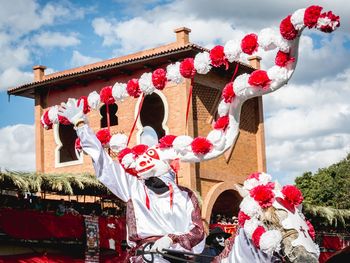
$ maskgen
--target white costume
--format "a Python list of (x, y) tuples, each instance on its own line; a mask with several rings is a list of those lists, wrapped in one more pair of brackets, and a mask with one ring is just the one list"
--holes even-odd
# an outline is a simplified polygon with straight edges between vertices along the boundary
[[(102, 183), (114, 194), (123, 201), (127, 203), (127, 217), (128, 243), (131, 247), (136, 248), (149, 241), (154, 241), (159, 238), (168, 235), (172, 241), (171, 249), (180, 249), (190, 251), (194, 253), (199, 253), (203, 250), (204, 244), (204, 232), (197, 198), (191, 190), (176, 185), (173, 179), (173, 175), (169, 172), (158, 177), (168, 186), (170, 190), (162, 194), (157, 194), (147, 188), (144, 182), (136, 177), (126, 173), (122, 166), (111, 158), (105, 151), (96, 137), (93, 131), (86, 125), (77, 129), (77, 133), (84, 151), (91, 156), (98, 180)], [(137, 262), (142, 261), (141, 257), (131, 257), (131, 262)]]

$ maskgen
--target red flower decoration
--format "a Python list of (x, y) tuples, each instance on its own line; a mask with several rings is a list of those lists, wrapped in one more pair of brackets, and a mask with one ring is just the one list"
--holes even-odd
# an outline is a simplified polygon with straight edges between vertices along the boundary
[(215, 67), (220, 67), (221, 65), (225, 65), (227, 69), (228, 68), (228, 64), (227, 60), (225, 56), (224, 49), (224, 47), (220, 45), (218, 45), (211, 49), (210, 54), (211, 64)]
[(227, 84), (224, 88), (222, 92), (222, 96), (225, 102), (227, 103), (231, 103), (233, 99), (235, 96), (235, 95), (233, 87), (233, 82), (231, 82)]
[(77, 103), (78, 108), (82, 102), (83, 103), (84, 103), (83, 111), (85, 115), (86, 114), (91, 111), (90, 110), (88, 103), (88, 99), (87, 96), (81, 96)]
[(140, 96), (141, 92), (140, 88), (139, 87), (138, 79), (132, 79), (128, 81), (126, 89), (129, 95), (135, 98), (138, 98)]
[(66, 117), (59, 115), (58, 116), (58, 120), (60, 124), (65, 125), (70, 125), (71, 123)]
[(244, 227), (245, 222), (246, 220), (250, 220), (251, 218), (242, 211), (239, 211), (238, 216), (238, 222), (240, 227)]
[(99, 130), (96, 134), (96, 136), (100, 142), (101, 142), (102, 146), (106, 146), (109, 142), (111, 138), (111, 135), (109, 130), (107, 129), (103, 129)]
[(291, 22), (291, 14), (281, 21), (280, 28), (280, 32), (283, 38), (288, 39), (286, 40), (291, 40), (295, 39), (298, 33), (298, 31), (296, 30)]
[(49, 118), (48, 115), (49, 110), (48, 110), (43, 114), (42, 123), (43, 128), (45, 124), (48, 127), (45, 129), (51, 129), (53, 125), (53, 124)]
[(285, 187), (284, 185), (281, 191), (285, 197), (286, 200), (293, 205), (297, 206), (302, 203), (303, 199), (303, 197), (301, 191), (296, 187), (292, 185), (286, 185)]
[(252, 240), (256, 247), (259, 248), (260, 248), (260, 239), (263, 233), (264, 234), (266, 232), (265, 228), (262, 226), (258, 226), (255, 230), (252, 235)]
[(272, 190), (271, 185), (258, 185), (250, 191), (250, 196), (254, 198), (255, 201), (259, 203), (259, 204), (262, 208), (266, 208), (271, 206), (274, 200), (274, 194)]
[(306, 9), (304, 15), (304, 22), (305, 26), (309, 27), (310, 28), (314, 27), (317, 23), (317, 21), (320, 16), (321, 12), (323, 8), (319, 6), (314, 5), (307, 8)]
[(227, 127), (229, 123), (229, 117), (227, 116), (223, 116), (219, 118), (218, 118), (214, 125), (214, 129), (225, 130)]
[(171, 147), (173, 142), (177, 136), (171, 135), (166, 135), (162, 137), (159, 141), (159, 147), (162, 149)]
[(79, 151), (83, 150), (82, 149), (80, 138), (77, 138), (75, 141), (75, 149)]
[(133, 153), (137, 156), (144, 154), (149, 147), (147, 145), (141, 144), (139, 144), (135, 146), (131, 149)]
[(196, 69), (194, 67), (194, 59), (192, 58), (185, 58), (180, 64), (180, 73), (184, 78), (188, 78), (190, 79), (194, 77), (196, 73)]
[(102, 88), (100, 92), (100, 98), (101, 102), (103, 102), (105, 104), (111, 104), (115, 103), (115, 100), (112, 95), (112, 86), (107, 86), (103, 88)]
[(322, 18), (328, 17), (331, 21), (332, 22), (327, 25), (321, 26), (320, 29), (322, 32), (329, 33), (334, 31), (336, 29), (331, 26), (331, 25), (335, 23), (336, 23), (336, 26), (334, 27), (339, 27), (340, 25), (340, 20), (339, 16), (334, 15), (331, 11), (321, 14), (320, 18), (321, 17)]
[(277, 66), (284, 67), (290, 63), (294, 62), (295, 60), (295, 58), (294, 57), (290, 57), (290, 53), (286, 53), (281, 51), (278, 51), (278, 52), (275, 59), (275, 63)]
[(204, 137), (198, 137), (194, 139), (191, 144), (192, 151), (197, 155), (202, 154), (204, 154), (209, 153), (213, 146), (209, 140), (208, 140)]
[(313, 226), (309, 220), (306, 220), (306, 223), (308, 227), (308, 232), (310, 236), (314, 241), (315, 239), (315, 231)]
[(253, 34), (249, 34), (244, 37), (241, 42), (241, 48), (243, 52), (249, 55), (251, 55), (256, 51), (257, 51), (259, 45), (258, 44), (258, 37), (256, 34), (252, 33)]
[(164, 69), (160, 68), (156, 70), (152, 73), (152, 81), (155, 88), (159, 90), (163, 90), (165, 86), (166, 82), (166, 71)]
[(254, 70), (256, 71), (252, 72), (248, 80), (248, 83), (252, 86), (260, 87), (265, 88), (269, 85), (271, 81), (268, 76), (266, 71), (262, 70)]
[(259, 180), (260, 173), (259, 172), (255, 172), (255, 173), (250, 174), (247, 179), (253, 179), (253, 178), (257, 180)]

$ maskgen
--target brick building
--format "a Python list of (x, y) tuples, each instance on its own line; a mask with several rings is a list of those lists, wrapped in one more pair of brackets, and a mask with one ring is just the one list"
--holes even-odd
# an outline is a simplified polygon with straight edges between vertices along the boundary
[[(176, 41), (166, 45), (125, 56), (111, 59), (51, 74), (45, 75), (45, 66), (33, 66), (34, 82), (17, 87), (8, 90), (8, 94), (35, 99), (36, 171), (46, 173), (79, 173), (86, 172), (93, 173), (93, 167), (90, 158), (84, 154), (76, 155), (74, 150), (75, 132), (71, 126), (55, 125), (52, 130), (44, 130), (40, 124), (40, 118), (44, 111), (51, 106), (59, 104), (71, 97), (78, 98), (83, 95), (87, 96), (92, 91), (99, 91), (104, 87), (119, 82), (125, 83), (132, 78), (138, 78), (143, 73), (161, 67), (165, 67), (170, 63), (194, 56), (205, 49), (188, 41), (190, 30), (186, 28), (175, 29)], [(255, 171), (266, 171), (262, 102), (261, 97), (247, 101), (243, 106), (240, 127), (240, 133), (235, 145), (223, 155), (216, 159), (196, 164), (180, 163), (179, 183), (199, 192), (203, 199), (202, 213), (203, 219), (209, 222), (211, 213), (238, 213), (239, 197), (233, 187), (234, 183), (242, 183), (248, 174)], [(212, 120), (215, 120), (217, 107), (221, 96), (221, 91), (230, 80), (235, 68), (235, 63), (227, 70), (221, 68), (216, 68), (206, 75), (196, 75), (193, 88), (192, 105), (190, 109), (188, 125), (186, 125), (186, 106), (191, 81), (186, 80), (180, 84), (168, 83), (165, 89), (146, 96), (141, 111), (130, 145), (131, 146), (139, 142), (143, 126), (147, 125), (154, 128), (159, 138), (166, 134), (197, 136), (201, 135), (206, 136), (211, 129)], [(123, 131), (128, 135), (130, 131), (137, 113), (140, 100), (130, 97), (121, 102), (110, 107), (112, 133)], [(92, 128), (96, 131), (106, 126), (106, 108), (103, 104), (99, 111), (90, 112), (88, 116)], [(252, 57), (249, 64), (239, 63), (238, 75), (245, 72), (249, 73), (259, 67), (260, 58)]]

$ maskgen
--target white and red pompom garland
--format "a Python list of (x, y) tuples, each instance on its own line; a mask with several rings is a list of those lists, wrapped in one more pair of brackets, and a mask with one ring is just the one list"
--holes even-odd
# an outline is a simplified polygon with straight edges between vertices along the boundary
[(138, 98), (141, 94), (142, 93), (139, 86), (139, 82), (138, 79), (130, 79), (127, 84), (126, 89), (130, 97), (131, 96), (135, 98)]
[(323, 8), (319, 6), (314, 5), (305, 9), (304, 16), (304, 25), (308, 27), (308, 28), (312, 28), (316, 26), (319, 16), (320, 18), (321, 12)]
[(179, 67), (180, 73), (184, 78), (186, 78), (190, 79), (194, 78), (195, 74), (196, 74), (196, 70), (194, 66), (194, 59), (192, 58), (185, 58), (180, 64), (180, 69)]
[(280, 231), (278, 230), (269, 230), (265, 232), (260, 236), (259, 246), (262, 251), (267, 254), (271, 256), (275, 252), (279, 252), (281, 248), (282, 235)]
[(112, 86), (107, 86), (103, 88), (102, 88), (100, 92), (100, 101), (105, 104), (111, 104), (115, 103), (115, 100), (112, 94)]
[(50, 121), (50, 123), (54, 124), (58, 123), (58, 106), (56, 105), (57, 106), (50, 107), (50, 109), (48, 111), (48, 118)]
[(221, 130), (217, 130), (213, 129), (215, 130), (210, 131), (206, 138), (213, 146), (213, 148), (219, 151), (223, 150), (225, 146), (225, 138), (223, 135), (223, 131)]
[(297, 37), (298, 31), (296, 30), (291, 22), (291, 14), (281, 21), (280, 28), (280, 32), (283, 38), (287, 39), (288, 40), (293, 40)]
[(221, 65), (225, 65), (226, 69), (228, 68), (228, 62), (224, 52), (224, 47), (220, 45), (218, 45), (214, 47), (210, 50), (210, 57), (212, 66), (216, 67), (220, 67)]
[(254, 70), (256, 71), (252, 72), (250, 76), (249, 75), (248, 83), (250, 86), (259, 87), (263, 89), (267, 89), (268, 88), (271, 81), (268, 76), (266, 71), (262, 70)]
[(328, 33), (333, 32), (336, 28), (340, 26), (340, 18), (332, 13), (332, 11), (331, 11), (321, 14), (317, 22), (316, 28), (323, 32)]
[(206, 137), (200, 137), (200, 136), (192, 140), (191, 146), (193, 153), (197, 155), (202, 155), (206, 154), (212, 150), (213, 146), (210, 141), (205, 138)]
[(167, 79), (166, 78), (166, 71), (162, 68), (160, 68), (156, 70), (152, 73), (152, 81), (155, 88), (159, 90), (163, 90), (165, 87)]
[(149, 95), (153, 93), (155, 89), (155, 87), (153, 84), (152, 77), (152, 73), (143, 73), (138, 81), (141, 92), (145, 94), (145, 95)]
[(260, 31), (258, 37), (258, 45), (266, 51), (272, 50), (276, 48), (277, 47), (276, 42), (275, 40), (278, 33), (272, 28), (265, 28)]
[(207, 74), (211, 69), (212, 68), (211, 63), (210, 56), (208, 52), (203, 52), (197, 54), (194, 59), (194, 67), (198, 74)]
[(177, 152), (181, 154), (185, 154), (191, 151), (191, 144), (193, 140), (193, 138), (189, 136), (185, 135), (180, 135), (182, 136), (177, 136), (174, 140), (172, 144), (173, 144), (173, 149)]
[(254, 217), (250, 219), (245, 221), (244, 228), (244, 230), (247, 235), (249, 239), (252, 239), (253, 234), (257, 228), (263, 225), (261, 221)]
[(166, 135), (162, 137), (159, 141), (159, 147), (162, 149), (169, 148), (173, 146), (173, 142), (176, 138), (176, 136), (174, 135)]
[(305, 26), (304, 21), (304, 17), (306, 8), (302, 8), (304, 9), (299, 9), (292, 14), (291, 17), (291, 22), (296, 30), (300, 30), (304, 28)]
[(249, 55), (251, 55), (258, 50), (259, 45), (258, 42), (258, 37), (256, 34), (252, 33), (253, 34), (249, 34), (244, 37), (241, 42), (241, 48), (243, 52)]
[(247, 90), (251, 87), (248, 82), (250, 75), (246, 73), (239, 75), (235, 80), (233, 84), (233, 88), (235, 95), (242, 96), (246, 95)]
[(252, 218), (255, 217), (259, 217), (262, 213), (262, 209), (258, 203), (251, 197), (250, 196), (246, 196), (242, 201), (240, 205), (240, 210), (244, 212), (247, 215)]
[(109, 147), (109, 142), (111, 138), (111, 135), (109, 130), (107, 129), (103, 129), (99, 130), (96, 134), (96, 136), (101, 143), (102, 146), (105, 147)]
[(117, 101), (124, 101), (122, 100), (129, 96), (128, 95), (127, 88), (126, 90), (127, 85), (123, 83), (116, 82), (113, 86), (112, 91), (112, 95), (116, 102)]
[(230, 103), (226, 103), (223, 99), (219, 104), (218, 109), (218, 115), (221, 117), (227, 115), (229, 112), (230, 107)]

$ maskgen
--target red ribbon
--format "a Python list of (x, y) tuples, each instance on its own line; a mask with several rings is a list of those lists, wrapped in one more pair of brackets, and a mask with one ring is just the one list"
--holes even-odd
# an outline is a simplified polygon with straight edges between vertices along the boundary
[(136, 123), (140, 114), (140, 112), (142, 108), (143, 103), (145, 95), (143, 93), (141, 99), (139, 106), (138, 112), (134, 122), (128, 138), (127, 145), (128, 146), (134, 130), (136, 125)]
[(236, 64), (235, 70), (232, 77), (230, 82), (232, 82), (233, 81), (235, 76), (236, 76), (237, 72), (238, 72), (239, 64), (237, 61)]
[(108, 131), (110, 131), (110, 118), (109, 109), (109, 105), (110, 104), (106, 103), (106, 108), (107, 122)]
[(187, 104), (186, 117), (186, 128), (187, 126), (188, 120), (189, 110), (191, 102), (193, 87), (193, 83), (194, 79), (192, 78), (191, 77), (191, 81), (190, 88), (188, 98)]

